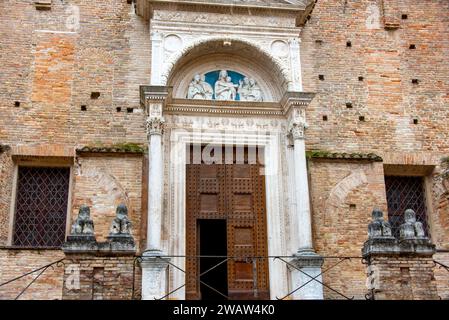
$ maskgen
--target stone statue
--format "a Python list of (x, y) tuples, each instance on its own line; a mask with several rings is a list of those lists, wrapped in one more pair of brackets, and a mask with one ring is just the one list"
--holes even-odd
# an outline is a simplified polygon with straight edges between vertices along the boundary
[(421, 238), (425, 237), (425, 233), (424, 228), (422, 223), (416, 220), (416, 213), (411, 209), (407, 209), (404, 214), (404, 218), (405, 222), (399, 227), (400, 238), (403, 239), (417, 238)]
[(128, 217), (128, 210), (125, 204), (120, 204), (117, 208), (116, 212), (116, 216), (112, 222), (112, 224), (110, 230), (110, 236), (125, 235), (130, 235), (131, 233), (131, 222)]
[(215, 99), (218, 100), (235, 100), (236, 96), (236, 89), (238, 86), (233, 83), (226, 70), (221, 70), (219, 75), (219, 79), (216, 81), (215, 86)]
[(78, 216), (72, 226), (71, 231), (71, 235), (76, 236), (93, 236), (94, 234), (94, 225), (93, 221), (90, 217), (90, 208), (86, 205), (81, 205), (80, 209), (79, 210)]
[(243, 81), (240, 81), (239, 90), (240, 100), (243, 101), (252, 101), (259, 102), (263, 101), (262, 93), (261, 89), (257, 83), (253, 78), (249, 79), (248, 77), (244, 77)]
[(372, 221), (368, 226), (368, 230), (369, 238), (391, 237), (392, 237), (392, 233), (390, 224), (386, 221), (384, 221), (383, 214), (383, 213), (380, 209), (376, 208), (372, 211)]

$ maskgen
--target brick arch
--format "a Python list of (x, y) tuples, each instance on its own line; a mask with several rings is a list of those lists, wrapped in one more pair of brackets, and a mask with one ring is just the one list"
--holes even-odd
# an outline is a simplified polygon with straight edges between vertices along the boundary
[(334, 208), (338, 208), (344, 201), (350, 192), (362, 185), (368, 183), (368, 177), (362, 169), (358, 169), (353, 172), (337, 183), (331, 191), (325, 205), (325, 211), (326, 215), (329, 214), (330, 210)]

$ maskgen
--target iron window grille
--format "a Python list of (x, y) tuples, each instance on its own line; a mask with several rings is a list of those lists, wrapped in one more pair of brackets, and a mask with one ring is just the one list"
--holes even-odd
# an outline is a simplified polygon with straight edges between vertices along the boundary
[(56, 248), (61, 247), (65, 239), (66, 225), (70, 172), (70, 168), (30, 167), (19, 167), (18, 173), (14, 228), (13, 237), (13, 246), (26, 247), (43, 247)]
[(426, 206), (426, 202), (423, 177), (386, 176), (385, 181), (387, 198), (388, 212), (388, 218), (392, 228), (393, 233), (397, 238), (399, 235), (399, 227), (404, 221), (404, 212), (408, 209), (413, 209), (416, 214), (416, 219), (422, 223), (427, 236), (430, 236), (427, 218)]

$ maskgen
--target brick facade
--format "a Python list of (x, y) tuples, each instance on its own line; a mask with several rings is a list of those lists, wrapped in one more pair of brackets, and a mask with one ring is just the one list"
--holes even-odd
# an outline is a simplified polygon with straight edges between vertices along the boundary
[[(104, 257), (82, 254), (84, 255), (69, 255), (65, 261), (64, 284), (62, 294), (62, 299), (67, 300), (128, 300), (139, 297), (138, 290), (133, 297), (133, 280), (137, 289), (139, 286), (140, 278), (138, 272), (139, 268), (135, 267), (137, 271), (134, 275), (134, 257), (118, 256), (120, 257)], [(70, 277), (72, 275), (78, 276), (79, 271), (79, 284), (71, 284)]]
[[(405, 172), (425, 176), (431, 239), (438, 249), (449, 250), (449, 191), (443, 187), (442, 175), (447, 166), (440, 158), (449, 155), (449, 97), (447, 93), (449, 85), (449, 48), (447, 18), (448, 4), (446, 0), (405, 1), (364, 0), (360, 1), (318, 1), (301, 34), (301, 61), (304, 92), (317, 92), (307, 112), (308, 129), (306, 135), (306, 149), (333, 152), (376, 153), (384, 162), (319, 159), (309, 159), (309, 172), (314, 242), (318, 253), (324, 256), (358, 256), (367, 237), (366, 230), (372, 208), (376, 206), (387, 211), (383, 174)], [(108, 146), (124, 143), (146, 145), (145, 112), (140, 104), (139, 85), (149, 84), (151, 53), (148, 21), (134, 13), (133, 5), (124, 0), (89, 1), (85, 0), (52, 1), (50, 10), (37, 10), (32, 0), (2, 0), (0, 6), (0, 146), (10, 145), (0, 149), (0, 283), (64, 257), (60, 250), (32, 250), (4, 249), (9, 243), (15, 164), (22, 160), (63, 162), (72, 165), (70, 220), (74, 220), (80, 204), (90, 205), (98, 241), (105, 241), (117, 204), (127, 203), (138, 253), (146, 236), (146, 155), (123, 153), (76, 153), (76, 149), (85, 146)], [(48, 271), (20, 298), (24, 299), (129, 298), (131, 258), (103, 257), (81, 258), (83, 286), (89, 287), (89, 279), (95, 272), (106, 284), (98, 295), (88, 289), (76, 294), (63, 290), (63, 268)], [(364, 299), (366, 292), (366, 267), (361, 260), (350, 259), (323, 275), (324, 282), (357, 299)], [(381, 259), (375, 262), (386, 265), (391, 278), (414, 277), (421, 264), (431, 266), (430, 257), (418, 262), (405, 257), (390, 263)], [(449, 299), (449, 272), (437, 265), (434, 269), (437, 294), (441, 299)], [(0, 288), (0, 299), (13, 299), (26, 283), (22, 280)], [(385, 298), (421, 298), (419, 290), (427, 290), (429, 274), (420, 274), (417, 282), (423, 285), (402, 296), (385, 296)], [(116, 288), (110, 283), (118, 273), (124, 273), (122, 289)], [(434, 259), (449, 265), (449, 254), (441, 252)], [(343, 298), (325, 288), (325, 299)], [(401, 263), (409, 265), (409, 273), (401, 274)], [(71, 23), (77, 16), (79, 10), (80, 28)], [(323, 269), (332, 264), (332, 260), (326, 260)]]

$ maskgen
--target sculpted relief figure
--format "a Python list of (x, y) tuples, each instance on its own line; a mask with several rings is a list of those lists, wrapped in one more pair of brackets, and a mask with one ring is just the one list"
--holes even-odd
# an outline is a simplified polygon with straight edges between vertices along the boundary
[(249, 79), (250, 78), (246, 77), (240, 83), (239, 88), (240, 100), (243, 101), (252, 101), (259, 102), (263, 101), (263, 98), (261, 89), (257, 83), (253, 78)]
[(206, 99), (212, 99), (213, 95), (213, 90), (212, 86), (208, 83), (207, 83), (205, 79), (205, 75), (202, 75), (201, 78), (201, 84), (203, 88), (205, 93)]
[(205, 77), (198, 74), (196, 74), (189, 85), (187, 97), (189, 99), (212, 99), (213, 91), (212, 87), (205, 81)]
[(236, 89), (237, 85), (236, 85), (231, 81), (231, 77), (229, 77), (227, 71), (225, 70), (221, 70), (219, 75), (219, 79), (216, 81), (215, 86), (215, 99), (218, 100), (235, 100), (236, 96)]
[(226, 70), (220, 70), (218, 79), (215, 83), (214, 88), (206, 81), (205, 75), (195, 74), (195, 75), (189, 85), (187, 93), (187, 99), (200, 99), (204, 100), (207, 99), (212, 100), (210, 99), (233, 101), (237, 99), (237, 92), (239, 95), (241, 101), (248, 101), (259, 102), (263, 101), (263, 94), (261, 88), (253, 78), (245, 77), (239, 81), (239, 85), (233, 83), (231, 77)]

